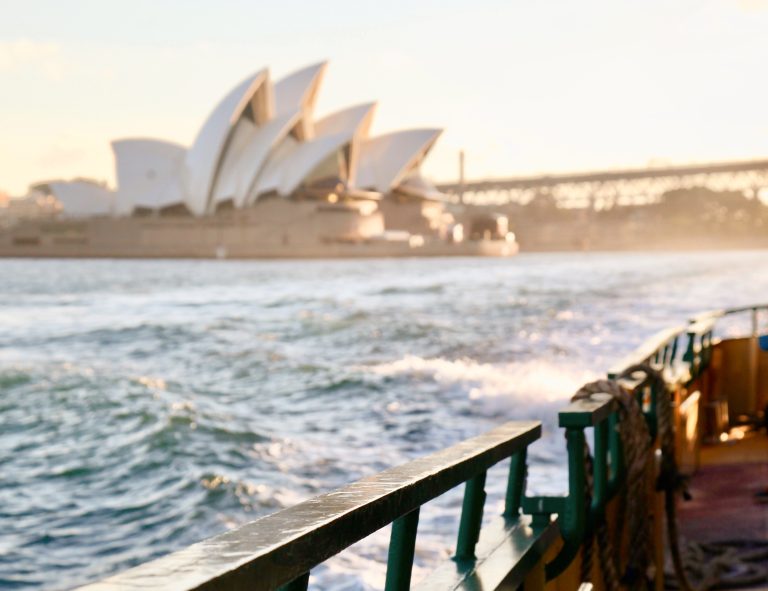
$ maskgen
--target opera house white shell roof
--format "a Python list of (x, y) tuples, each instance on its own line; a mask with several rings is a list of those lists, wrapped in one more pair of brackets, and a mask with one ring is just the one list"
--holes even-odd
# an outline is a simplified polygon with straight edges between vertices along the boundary
[(117, 187), (116, 196), (116, 214), (127, 215), (137, 208), (155, 209), (170, 206), (183, 200), (185, 191), (181, 185), (182, 172), (187, 151), (183, 146), (171, 142), (149, 139), (125, 139), (112, 142), (112, 148), (115, 155)]
[(34, 190), (47, 192), (55, 196), (61, 205), (64, 217), (71, 218), (84, 218), (88, 217), (112, 215), (115, 209), (114, 200), (114, 193), (105, 186), (97, 182), (83, 179), (79, 179), (72, 181), (53, 181), (45, 183), (39, 183), (31, 188)]
[[(123, 139), (112, 142), (116, 165), (117, 188), (113, 193), (102, 186), (82, 181), (45, 183), (46, 188), (62, 203), (64, 214), (72, 216), (127, 215), (140, 211), (184, 210), (196, 216), (211, 214), (224, 205), (239, 208), (250, 206), (264, 196), (290, 197), (300, 191), (314, 187), (336, 191), (373, 191), (384, 194), (394, 191), (401, 184), (419, 177), (419, 167), (441, 133), (439, 129), (413, 129), (369, 137), (377, 103), (361, 104), (337, 111), (319, 119), (314, 116), (315, 104), (327, 65), (323, 62), (299, 70), (273, 83), (268, 68), (255, 72), (230, 90), (212, 110), (188, 148), (168, 141), (153, 139)], [(421, 193), (426, 198), (434, 198), (439, 193), (427, 184)]]
[(395, 188), (409, 172), (418, 167), (440, 135), (443, 130), (435, 129), (414, 129), (390, 133), (367, 139), (362, 145), (359, 165), (357, 171), (357, 185), (362, 188), (371, 189), (385, 193)]

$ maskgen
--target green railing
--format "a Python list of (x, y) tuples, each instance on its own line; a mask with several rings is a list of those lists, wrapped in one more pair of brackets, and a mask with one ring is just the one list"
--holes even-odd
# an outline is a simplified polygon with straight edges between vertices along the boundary
[(694, 322), (706, 318), (712, 318), (717, 319), (737, 314), (741, 314), (749, 312), (751, 317), (752, 335), (757, 334), (759, 328), (758, 323), (758, 314), (762, 311), (768, 311), (768, 303), (746, 306), (713, 310), (703, 313), (693, 318), (690, 322)]
[(690, 364), (681, 358), (681, 341), (687, 336), (689, 349), (696, 340), (703, 342), (701, 335), (687, 333), (688, 327), (683, 324), (672, 328), (666, 329), (654, 335), (645, 341), (635, 350), (612, 367), (607, 374), (609, 379), (619, 379), (624, 386), (634, 391), (645, 416), (651, 436), (655, 437), (657, 430), (657, 399), (662, 393), (653, 387), (642, 388), (639, 383), (626, 375), (628, 369), (637, 366), (648, 365), (660, 371), (670, 380), (690, 379), (690, 375), (686, 376), (686, 372), (690, 372)]
[(651, 436), (655, 438), (657, 431), (657, 397), (663, 394), (651, 385), (639, 389), (639, 384), (627, 375), (627, 370), (633, 366), (648, 365), (662, 373), (667, 382), (688, 385), (698, 378), (707, 368), (711, 360), (714, 329), (717, 317), (705, 315), (686, 324), (663, 330), (646, 340), (637, 349), (614, 365), (607, 374), (610, 379), (620, 379), (622, 384), (635, 392), (645, 414)]
[(703, 316), (686, 324), (663, 330), (649, 338), (639, 347), (612, 367), (608, 373), (609, 378), (615, 379), (628, 368), (635, 365), (648, 364), (655, 368), (664, 372), (671, 381), (683, 381), (695, 379), (707, 366), (710, 360), (713, 341), (713, 332), (717, 317)]
[[(714, 332), (718, 320), (741, 314), (750, 314), (751, 328), (747, 336), (751, 339), (749, 355), (750, 388), (748, 406), (755, 407), (758, 387), (758, 356), (759, 316), (760, 312), (768, 312), (768, 304), (755, 305), (708, 311), (692, 318), (686, 324), (663, 330), (649, 338), (630, 354), (614, 365), (608, 373), (609, 378), (616, 379), (625, 373), (627, 368), (637, 365), (647, 364), (663, 372), (667, 381), (688, 386), (704, 372), (711, 362), (713, 347), (715, 343)], [(637, 390), (638, 399), (641, 403), (652, 435), (656, 435), (656, 400), (659, 393), (653, 388), (647, 388), (643, 391)], [(630, 379), (624, 378), (622, 384), (633, 389), (637, 384)]]
[[(354, 543), (392, 522), (392, 529), (387, 568), (386, 590), (395, 591), (409, 589), (420, 506), (461, 484), (466, 483), (455, 557), (451, 573), (441, 572), (442, 581), (450, 580), (456, 589), (469, 581), (499, 584), (508, 577), (524, 577), (524, 569), (511, 567), (536, 563), (556, 537), (556, 527), (542, 528), (533, 533), (527, 526), (530, 520), (518, 516), (524, 485), (526, 449), (542, 433), (539, 421), (509, 422), (485, 434), (315, 498), (81, 589), (108, 591), (144, 589), (207, 590), (237, 589), (270, 590), (280, 588), (295, 590), (306, 589), (310, 570)], [(494, 465), (511, 457), (505, 513), (490, 527), (482, 544), (478, 544), (485, 497), (484, 487), (487, 470)], [(506, 569), (499, 569), (499, 552), (505, 557)]]
[[(439, 568), (418, 586), (423, 589), (494, 589), (500, 586), (518, 587), (561, 534), (565, 545), (545, 569), (547, 580), (557, 576), (573, 560), (591, 526), (604, 516), (606, 502), (620, 489), (623, 472), (622, 452), (617, 430), (610, 427), (617, 419), (616, 407), (612, 398), (575, 401), (559, 413), (559, 425), (566, 430), (569, 478), (567, 497), (527, 497), (525, 493), (527, 447), (541, 435), (540, 422), (512, 422), (450, 448), (375, 475), (169, 555), (86, 587), (87, 591), (171, 589), (260, 589), (306, 590), (310, 570), (332, 556), (388, 524), (392, 524), (385, 587), (387, 591), (409, 590), (420, 506), (462, 483), (466, 483), (454, 558)], [(487, 469), (505, 459), (510, 459), (504, 513), (482, 528)], [(594, 428), (594, 492), (590, 512), (584, 513), (585, 485), (584, 445), (586, 428)]]
[(759, 317), (760, 312), (768, 312), (768, 304), (755, 305), (709, 311), (694, 318), (690, 321), (694, 325), (704, 322), (715, 322), (720, 319), (737, 315), (749, 314), (751, 327), (747, 336), (750, 340), (748, 359), (749, 385), (747, 392), (746, 407), (755, 409), (757, 405), (759, 388), (759, 363), (758, 358), (760, 349), (758, 340), (760, 332)]
[(719, 319), (737, 314), (750, 313), (751, 319), (751, 328), (749, 336), (756, 339), (759, 332), (759, 312), (768, 310), (768, 304), (756, 305), (709, 311), (693, 318), (686, 324), (663, 330), (649, 338), (629, 355), (621, 360), (608, 371), (609, 378), (615, 379), (631, 366), (646, 363), (666, 372), (672, 380), (696, 379), (711, 361), (714, 328)]
[[(623, 476), (623, 457), (618, 429), (610, 428), (618, 419), (616, 402), (609, 394), (599, 400), (593, 395), (591, 399), (576, 401), (559, 413), (559, 426), (565, 429), (567, 445), (569, 479), (567, 496), (545, 496), (525, 497), (522, 504), (523, 510), (533, 516), (533, 530), (545, 527), (550, 523), (553, 515), (557, 514), (557, 522), (563, 541), (563, 546), (555, 558), (545, 566), (546, 580), (552, 580), (563, 572), (577, 555), (588, 531), (593, 531), (595, 525), (605, 517), (605, 509), (608, 502), (619, 490)], [(584, 460), (585, 431), (588, 427), (594, 429), (593, 482), (591, 505), (586, 512), (586, 468)]]
[[(167, 590), (306, 590), (311, 569), (377, 530), (392, 524), (385, 584), (386, 591), (409, 590), (421, 506), (463, 483), (465, 487), (454, 558), (442, 565), (417, 587), (436, 591), (517, 588), (543, 561), (545, 554), (560, 537), (564, 544), (543, 570), (548, 581), (562, 573), (579, 552), (585, 538), (605, 516), (606, 505), (624, 486), (625, 474), (616, 403), (610, 396), (593, 395), (590, 399), (574, 402), (559, 413), (559, 426), (565, 430), (568, 456), (568, 492), (566, 496), (526, 496), (527, 447), (542, 435), (539, 421), (511, 422), (475, 438), (312, 499), (81, 589), (90, 591)], [(677, 383), (688, 383), (702, 373), (710, 362), (715, 321), (723, 316), (749, 311), (754, 315), (753, 336), (757, 336), (757, 311), (768, 310), (768, 304), (707, 313), (683, 325), (658, 333), (612, 369), (608, 377), (621, 379), (640, 401), (652, 435), (656, 434), (658, 392), (623, 374), (637, 364), (649, 364)], [(488, 468), (509, 459), (504, 513), (482, 527), (485, 500), (485, 487)], [(588, 429), (594, 430), (592, 503), (586, 506), (584, 446)]]

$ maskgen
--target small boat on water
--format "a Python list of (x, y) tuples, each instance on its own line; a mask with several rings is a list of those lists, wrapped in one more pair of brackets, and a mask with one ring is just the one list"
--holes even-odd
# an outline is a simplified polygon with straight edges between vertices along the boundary
[[(514, 421), (462, 443), (354, 483), (82, 588), (91, 591), (194, 589), (306, 590), (312, 568), (377, 530), (391, 524), (385, 589), (395, 591), (413, 588), (430, 590), (557, 589), (660, 589), (768, 588), (768, 448), (765, 407), (768, 401), (768, 338), (759, 334), (758, 317), (768, 313), (768, 304), (705, 313), (686, 323), (658, 333), (608, 372), (607, 377), (582, 387), (557, 417), (567, 440), (568, 466), (567, 496), (529, 496), (526, 485), (527, 448), (542, 435), (540, 421)], [(454, 555), (426, 578), (412, 585), (411, 577), (421, 506), (460, 484), (465, 489)], [(484, 519), (487, 470), (505, 460), (509, 465), (504, 512), (491, 520)], [(747, 335), (722, 337), (719, 328), (732, 319), (746, 316), (752, 325)]]

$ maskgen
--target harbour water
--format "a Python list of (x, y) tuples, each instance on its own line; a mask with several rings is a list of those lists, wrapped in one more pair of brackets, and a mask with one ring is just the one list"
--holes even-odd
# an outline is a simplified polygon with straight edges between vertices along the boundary
[[(686, 253), (522, 255), (513, 259), (465, 259), (259, 262), (209, 261), (2, 260), (0, 268), (0, 588), (64, 589), (100, 578), (404, 461), (436, 450), (515, 418), (543, 418), (546, 437), (532, 448), (530, 488), (542, 492), (563, 491), (563, 441), (555, 432), (555, 412), (581, 383), (595, 377), (653, 333), (704, 309), (765, 301), (768, 293), (768, 257), (763, 251)], [(381, 588), (388, 533), (385, 529), (313, 571), (312, 584), (318, 589), (343, 590)], [(456, 490), (423, 509), (417, 544), (416, 579), (450, 554), (462, 495)], [(498, 512), (505, 466), (490, 475), (486, 515)]]

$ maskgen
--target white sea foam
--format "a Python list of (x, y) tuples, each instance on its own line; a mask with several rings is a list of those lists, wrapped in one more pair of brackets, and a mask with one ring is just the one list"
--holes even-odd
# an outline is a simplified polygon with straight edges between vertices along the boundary
[(398, 360), (369, 367), (371, 373), (381, 376), (402, 376), (433, 380), (446, 390), (457, 390), (476, 402), (476, 410), (482, 414), (494, 415), (508, 412), (512, 404), (519, 410), (520, 417), (540, 417), (543, 410), (548, 411), (567, 400), (582, 384), (597, 378), (596, 374), (571, 362), (560, 362), (544, 359), (536, 359), (502, 364), (484, 363), (468, 358), (452, 360), (441, 358), (427, 358), (411, 355), (407, 355)]

